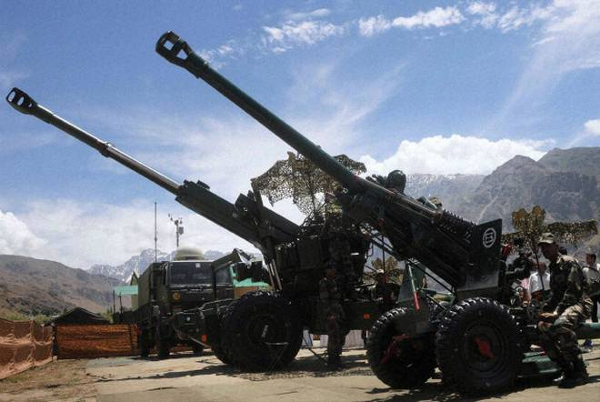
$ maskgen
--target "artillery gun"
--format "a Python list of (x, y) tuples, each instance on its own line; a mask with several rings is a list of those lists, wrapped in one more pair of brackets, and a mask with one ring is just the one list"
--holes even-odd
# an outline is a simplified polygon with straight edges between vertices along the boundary
[[(535, 336), (535, 331), (525, 331), (532, 323), (522, 323), (516, 320), (505, 299), (506, 289), (510, 284), (506, 261), (501, 258), (501, 237), (502, 223), (500, 219), (476, 225), (423, 200), (419, 201), (403, 193), (406, 179), (400, 171), (391, 172), (387, 177), (361, 177), (353, 174), (323, 150), (218, 73), (181, 38), (173, 32), (166, 32), (157, 42), (156, 51), (170, 62), (185, 69), (214, 88), (302, 155), (339, 182), (340, 188), (335, 194), (347, 217), (384, 235), (391, 244), (394, 256), (401, 260), (409, 259), (424, 265), (451, 286), (455, 301), (448, 306), (428, 304), (423, 291), (412, 281), (413, 301), (383, 315), (373, 327), (368, 347), (369, 364), (380, 380), (395, 388), (411, 388), (421, 385), (431, 377), (437, 365), (440, 369), (445, 382), (463, 392), (488, 392), (508, 388), (518, 375), (552, 371), (550, 366), (524, 358), (528, 344), (526, 336)], [(588, 323), (579, 331), (580, 338), (588, 335), (591, 329)]]
[(56, 127), (153, 182), (176, 196), (176, 201), (249, 242), (261, 251), (268, 269), (271, 284), (275, 291), (258, 291), (245, 294), (237, 299), (219, 298), (200, 307), (176, 313), (170, 319), (177, 331), (203, 346), (211, 347), (223, 362), (230, 363), (252, 370), (264, 370), (282, 367), (294, 359), (302, 343), (302, 329), (307, 328), (312, 334), (326, 334), (324, 307), (318, 299), (318, 282), (323, 277), (326, 266), (335, 264), (343, 281), (343, 306), (347, 318), (345, 330), (355, 329), (369, 330), (380, 313), (377, 303), (356, 293), (356, 289), (362, 286), (362, 272), (373, 240), (351, 220), (345, 219), (324, 220), (320, 219), (310, 220), (299, 226), (263, 205), (260, 193), (256, 190), (238, 196), (234, 205), (210, 191), (209, 186), (202, 182), (184, 181), (182, 185), (53, 113), (36, 102), (22, 90), (14, 88), (6, 98), (10, 105), (20, 112), (34, 116)]

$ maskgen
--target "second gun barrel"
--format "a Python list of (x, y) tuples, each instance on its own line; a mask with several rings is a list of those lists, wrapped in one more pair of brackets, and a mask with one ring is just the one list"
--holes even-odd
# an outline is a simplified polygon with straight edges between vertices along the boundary
[(21, 113), (33, 115), (38, 118), (68, 134), (97, 150), (104, 156), (113, 159), (118, 162), (143, 176), (172, 193), (177, 195), (180, 184), (161, 173), (146, 165), (118, 149), (108, 142), (103, 141), (91, 134), (57, 115), (50, 110), (40, 105), (36, 102), (26, 93), (18, 88), (13, 88), (6, 98), (10, 105)]

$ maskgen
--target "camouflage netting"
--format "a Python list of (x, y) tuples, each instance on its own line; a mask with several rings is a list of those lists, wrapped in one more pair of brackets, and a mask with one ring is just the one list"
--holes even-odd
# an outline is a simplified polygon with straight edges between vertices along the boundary
[[(317, 194), (332, 193), (339, 184), (308, 160), (301, 156), (289, 152), (287, 160), (277, 161), (267, 172), (252, 180), (253, 187), (261, 191), (268, 199), (271, 205), (283, 199), (291, 198), (300, 211), (307, 215), (317, 211), (322, 207), (323, 201)], [(355, 174), (367, 172), (364, 164), (353, 160), (345, 155), (333, 156), (339, 162)]]
[(546, 212), (541, 206), (534, 206), (531, 212), (527, 212), (524, 208), (512, 213), (512, 219), (513, 226), (518, 232), (503, 234), (503, 242), (508, 243), (514, 243), (515, 239), (520, 238), (526, 241), (531, 248), (536, 249), (538, 240), (542, 233), (549, 232), (554, 234), (556, 241), (560, 244), (571, 244), (575, 245), (579, 243), (584, 239), (598, 233), (596, 220), (576, 222), (556, 222), (545, 225), (544, 222)]
[(384, 264), (382, 258), (377, 258), (372, 261), (372, 267), (366, 266), (367, 269), (364, 273), (364, 280), (368, 283), (372, 283), (376, 282), (375, 278), (378, 270), (383, 270), (389, 282), (398, 283), (398, 284), (402, 282), (404, 272), (399, 263), (394, 257), (387, 257)]
[(31, 367), (43, 365), (52, 361), (52, 331), (50, 327), (43, 327), (32, 321), (11, 321), (0, 318), (0, 379), (7, 377), (28, 369)]

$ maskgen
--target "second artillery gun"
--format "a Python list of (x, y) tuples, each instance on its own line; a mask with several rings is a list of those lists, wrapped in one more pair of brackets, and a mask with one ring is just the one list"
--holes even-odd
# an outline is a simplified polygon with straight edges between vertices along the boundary
[[(384, 177), (362, 177), (355, 175), (323, 150), (218, 73), (180, 37), (172, 32), (166, 32), (158, 41), (156, 51), (170, 62), (183, 68), (212, 87), (341, 184), (335, 195), (346, 216), (362, 226), (384, 235), (392, 245), (394, 256), (400, 260), (409, 260), (425, 266), (451, 286), (455, 301), (449, 306), (437, 305), (430, 308), (423, 292), (414, 292), (414, 300), (405, 306), (390, 311), (382, 316), (373, 327), (368, 347), (369, 364), (379, 379), (395, 388), (409, 388), (421, 385), (429, 379), (438, 365), (446, 383), (464, 392), (496, 391), (510, 386), (516, 377), (531, 368), (544, 370), (543, 365), (531, 365), (524, 359), (529, 343), (535, 341), (536, 332), (531, 330), (534, 323), (515, 319), (516, 309), (510, 309), (505, 296), (511, 281), (506, 262), (501, 256), (501, 219), (479, 224), (474, 224), (426, 201), (422, 202), (404, 194), (406, 177), (397, 170)], [(579, 336), (590, 336), (589, 326), (584, 325)]]
[[(62, 118), (36, 102), (22, 90), (14, 88), (6, 98), (10, 105), (20, 112), (34, 116), (56, 127), (141, 175), (175, 195), (178, 202), (252, 244), (262, 252), (274, 291), (259, 291), (247, 293), (235, 300), (221, 297), (198, 308), (174, 313), (169, 319), (178, 330), (199, 344), (212, 348), (220, 360), (251, 370), (264, 370), (282, 367), (294, 359), (302, 343), (302, 330), (307, 329), (313, 334), (326, 334), (324, 307), (318, 296), (318, 282), (324, 275), (325, 267), (334, 265), (342, 282), (342, 304), (346, 317), (344, 332), (352, 329), (369, 330), (380, 314), (378, 303), (356, 292), (362, 285), (362, 274), (369, 250), (375, 240), (351, 220), (336, 216), (320, 216), (298, 225), (264, 206), (258, 189), (239, 195), (234, 205), (210, 191), (209, 186), (202, 182), (185, 181), (180, 184)], [(150, 334), (142, 335), (141, 341), (152, 338)]]

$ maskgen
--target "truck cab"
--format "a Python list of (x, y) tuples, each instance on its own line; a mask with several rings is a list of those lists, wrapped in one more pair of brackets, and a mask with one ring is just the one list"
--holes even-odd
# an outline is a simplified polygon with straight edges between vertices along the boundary
[(264, 282), (255, 282), (247, 278), (262, 265), (262, 261), (254, 261), (252, 256), (235, 248), (232, 253), (213, 261), (203, 259), (201, 253), (195, 249), (179, 248), (175, 254), (172, 261), (154, 262), (140, 276), (138, 284), (138, 293), (139, 307), (134, 313), (136, 323), (138, 327), (138, 345), (143, 357), (148, 356), (152, 347), (156, 347), (159, 358), (167, 358), (171, 348), (178, 344), (190, 345), (196, 353), (202, 352), (202, 345), (192, 340), (186, 332), (180, 329), (176, 322), (181, 313), (199, 308), (208, 303), (222, 301), (226, 304), (246, 291), (261, 289), (270, 286)]

